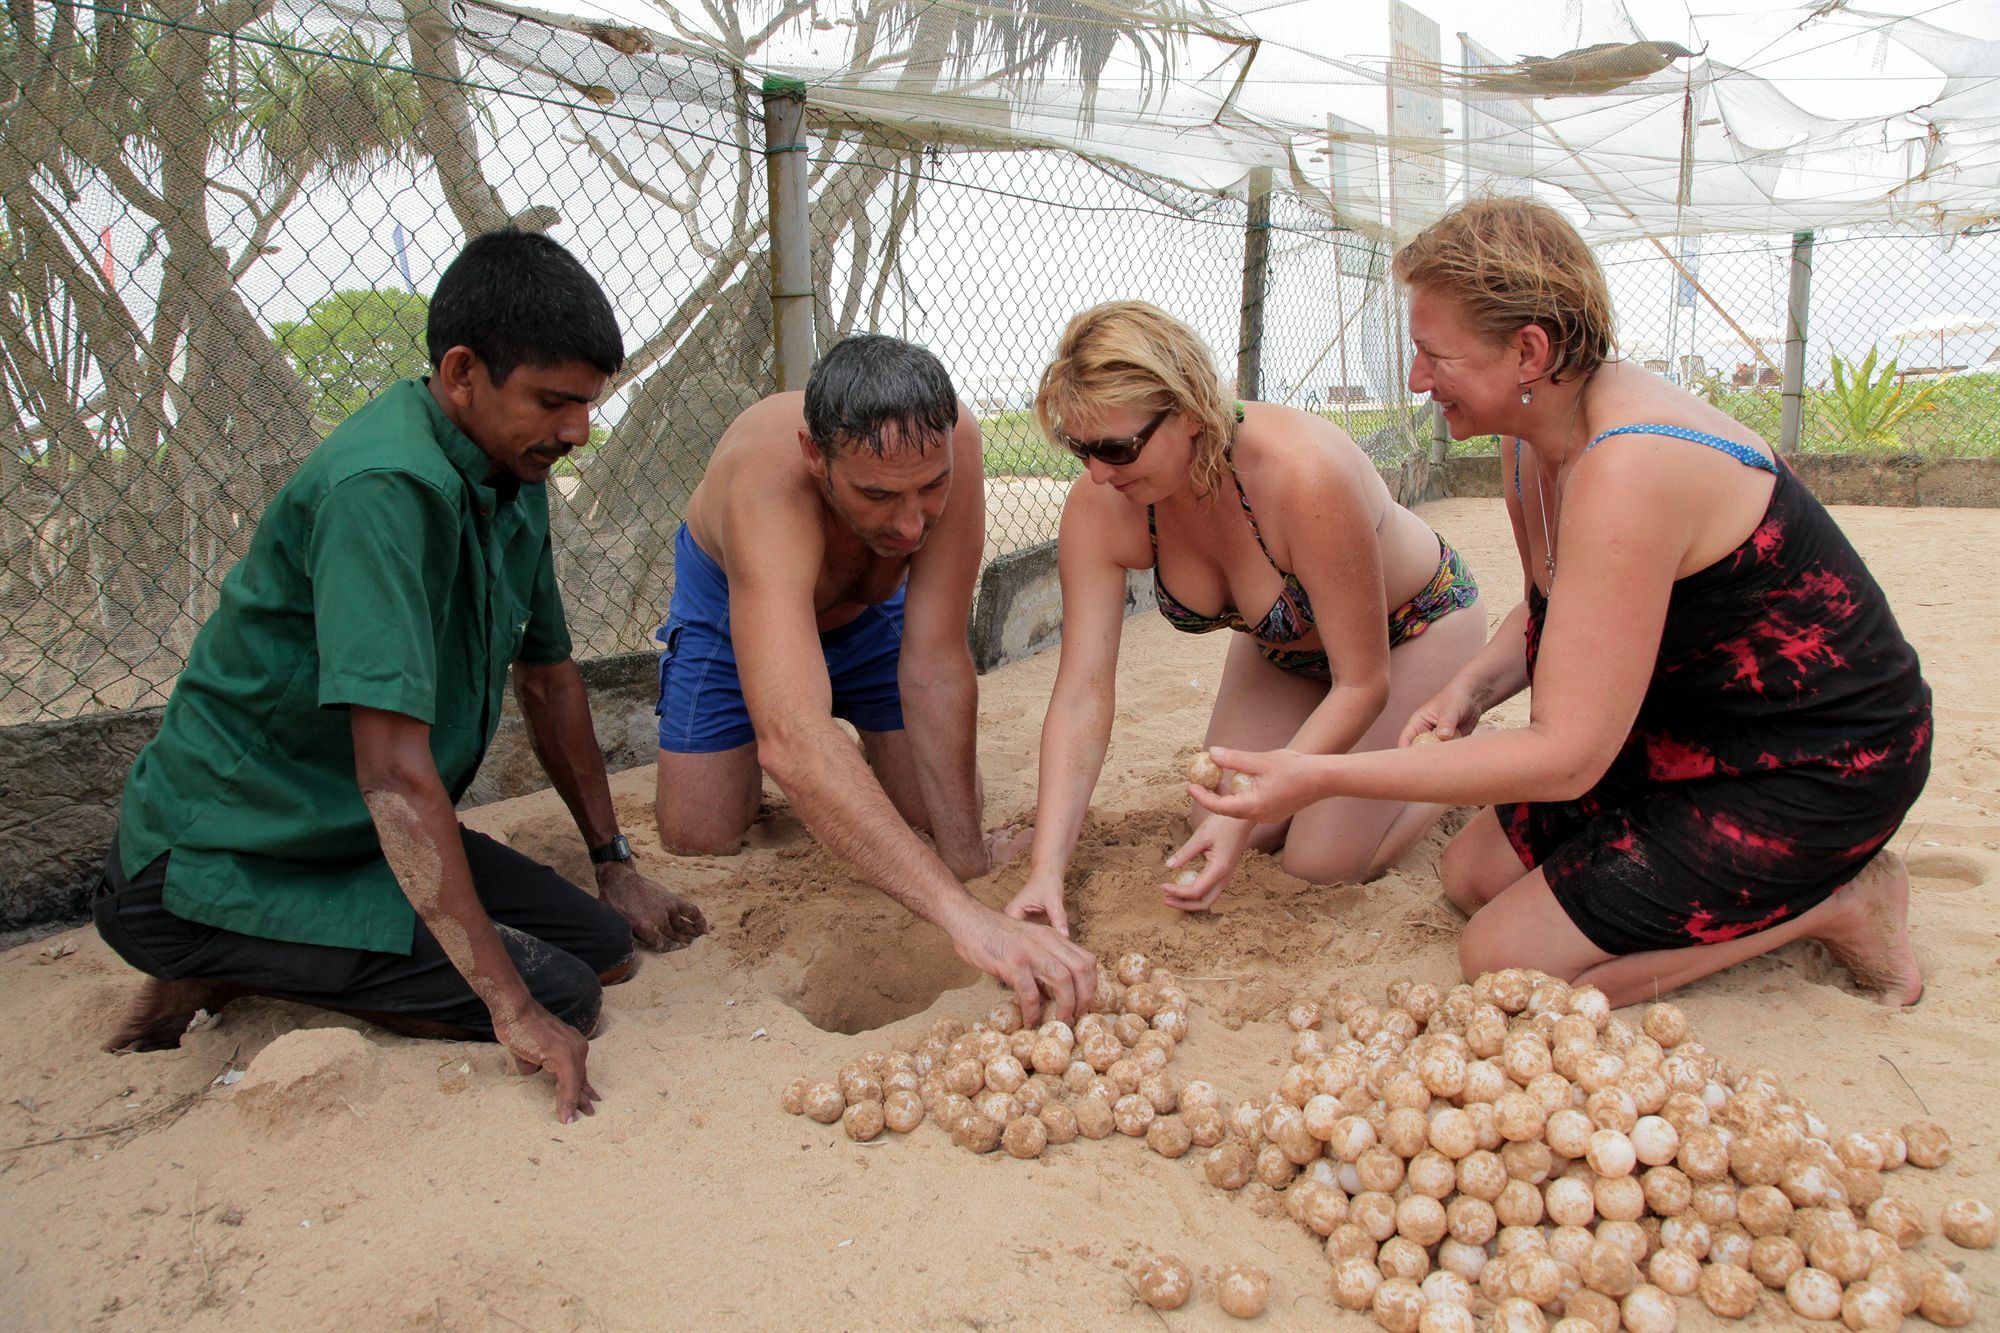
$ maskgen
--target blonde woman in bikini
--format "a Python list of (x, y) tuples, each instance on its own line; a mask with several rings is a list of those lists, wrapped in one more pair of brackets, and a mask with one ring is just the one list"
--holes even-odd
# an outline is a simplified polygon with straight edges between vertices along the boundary
[[(1037, 816), (1029, 878), (1007, 911), (1068, 930), (1063, 878), (1103, 762), (1111, 726), (1127, 571), (1152, 569), (1160, 614), (1182, 632), (1234, 631), (1205, 743), (1254, 750), (1283, 747), (1326, 755), (1393, 747), (1407, 719), (1479, 651), (1486, 635), (1477, 588), (1462, 560), (1421, 519), (1395, 502), (1364, 452), (1338, 427), (1305, 411), (1229, 398), (1208, 349), (1191, 328), (1147, 303), (1114, 301), (1073, 317), (1042, 380), (1035, 406), (1044, 433), (1084, 461), (1088, 473), (1072, 486), (1060, 524), (1059, 559), (1064, 620), (1059, 669), (1042, 736)], [(1161, 885), (1168, 904), (1192, 912), (1213, 906), (1246, 850), (1281, 851), (1286, 871), (1315, 883), (1360, 882), (1376, 877), (1412, 846), (1445, 807), (1440, 804), (1335, 798), (1262, 825), (1194, 810), (1195, 832), (1168, 860), (1169, 871), (1192, 869), (1192, 882)]]

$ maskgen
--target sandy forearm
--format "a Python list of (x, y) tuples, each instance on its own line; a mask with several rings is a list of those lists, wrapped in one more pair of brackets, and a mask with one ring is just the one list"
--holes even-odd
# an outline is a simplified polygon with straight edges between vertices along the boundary
[(492, 1013), (496, 1028), (516, 1019), (529, 1000), (527, 989), (490, 918), (477, 899), (452, 810), (440, 786), (432, 799), (388, 789), (362, 791), (389, 866), (406, 896), (449, 959)]
[(976, 754), (977, 686), (968, 656), (961, 671), (955, 667), (926, 680), (907, 680), (902, 687), (905, 727), (938, 854), (953, 872), (967, 879), (986, 872), (982, 804)]
[(936, 853), (911, 830), (890, 801), (854, 745), (828, 715), (820, 726), (808, 720), (780, 745), (766, 745), (760, 757), (809, 830), (868, 881), (919, 916), (950, 930), (973, 901)]
[(573, 660), (546, 666), (515, 665), (514, 674), (515, 689), (536, 758), (571, 813), (588, 847), (597, 847), (619, 832), (603, 756), (595, 735), (586, 688)]

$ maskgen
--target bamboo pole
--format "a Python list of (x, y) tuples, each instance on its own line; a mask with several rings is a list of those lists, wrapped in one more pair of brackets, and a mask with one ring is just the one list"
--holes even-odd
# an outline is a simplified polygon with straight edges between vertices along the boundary
[(1809, 311), (1814, 233), (1809, 230), (1794, 232), (1793, 239), (1786, 330), (1780, 435), (1777, 447), (1782, 455), (1796, 452), (1802, 432), (1805, 343)]
[(804, 388), (814, 358), (814, 341), (807, 177), (808, 157), (804, 134), (805, 86), (802, 80), (777, 77), (766, 78), (762, 89), (771, 243), (771, 296), (773, 319), (775, 387), (779, 392)]
[(1252, 169), (1249, 185), (1249, 208), (1246, 224), (1240, 314), (1237, 391), (1244, 399), (1257, 399), (1261, 392), (1261, 358), (1264, 329), (1264, 310), (1269, 268), (1271, 168), (1261, 167)]

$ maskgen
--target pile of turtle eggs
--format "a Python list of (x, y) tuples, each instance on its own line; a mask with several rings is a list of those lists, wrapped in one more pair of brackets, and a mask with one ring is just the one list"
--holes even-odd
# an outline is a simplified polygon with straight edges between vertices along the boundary
[[(1325, 1241), (1335, 1300), (1397, 1333), (1450, 1333), (1469, 1329), (1660, 1332), (1677, 1326), (1676, 1297), (1695, 1296), (1718, 1318), (1746, 1317), (1764, 1294), (1808, 1320), (1842, 1320), (1850, 1330), (1896, 1329), (1912, 1313), (1949, 1328), (1971, 1323), (1974, 1297), (1962, 1276), (1910, 1252), (1928, 1231), (1922, 1210), (1885, 1190), (1891, 1172), (1906, 1164), (1935, 1168), (1951, 1155), (1949, 1135), (1930, 1121), (1838, 1136), (1767, 1070), (1731, 1077), (1671, 1003), (1650, 1006), (1637, 1026), (1613, 1014), (1603, 992), (1525, 970), (1505, 970), (1450, 989), (1399, 979), (1379, 1006), (1350, 991), (1290, 1006), (1291, 1058), (1267, 1099), (1239, 1104), (1202, 1165), (1211, 1184), (1235, 1190), (1254, 1180), (1284, 1192), (1289, 1215)], [(1940, 1228), (1954, 1244), (1983, 1248), (1994, 1243), (1994, 1212), (1983, 1203), (1964, 1199), (1945, 1206)]]
[(1015, 1158), (1038, 1158), (1046, 1147), (1118, 1133), (1141, 1138), (1168, 1158), (1222, 1141), (1224, 1129), (1214, 1089), (1198, 1082), (1183, 1088), (1166, 1071), (1188, 1030), (1189, 999), (1169, 974), (1155, 970), (1146, 956), (1131, 952), (1109, 970), (1100, 963), (1093, 1005), (1073, 1026), (1058, 1020), (1024, 1028), (1018, 1004), (1010, 997), (968, 1029), (956, 1019), (940, 1018), (913, 1049), (871, 1053), (848, 1062), (833, 1080), (795, 1079), (782, 1093), (783, 1108), (827, 1125), (839, 1120), (850, 1137), (865, 1142), (887, 1130), (907, 1134), (929, 1118), (963, 1147), (980, 1154), (1002, 1149)]

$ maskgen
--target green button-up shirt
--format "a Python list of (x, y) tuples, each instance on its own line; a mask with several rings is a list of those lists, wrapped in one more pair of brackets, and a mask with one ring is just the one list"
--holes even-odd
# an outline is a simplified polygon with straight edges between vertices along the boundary
[(422, 381), (395, 385), (331, 433), (266, 508), (247, 554), (224, 579), (217, 609), (197, 634), (156, 738), (141, 752), (124, 789), (118, 851), (128, 876), (170, 851), (164, 903), (183, 918), (262, 938), (403, 953), (410, 951), (416, 914), (394, 879), (357, 786), (348, 705), (402, 713), (427, 724), (438, 773), (454, 802), (466, 790), (499, 723), (510, 662), (554, 663), (570, 655), (570, 643), (555, 580), (545, 486), (486, 481), (490, 459), (446, 417)]

